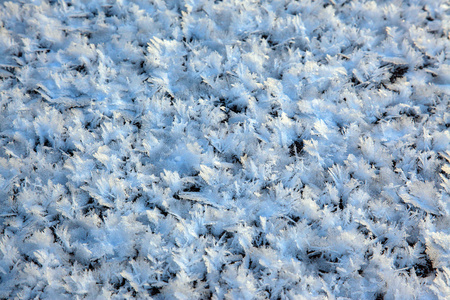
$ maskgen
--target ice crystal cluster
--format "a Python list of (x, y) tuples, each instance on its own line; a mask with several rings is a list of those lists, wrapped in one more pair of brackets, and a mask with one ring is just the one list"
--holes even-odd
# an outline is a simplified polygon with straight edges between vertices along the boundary
[(202, 0), (72, 0), (0, 1), (0, 299), (360, 299), (450, 299), (450, 3), (445, 0), (366, 1), (326, 0), (236, 0), (224, 1)]

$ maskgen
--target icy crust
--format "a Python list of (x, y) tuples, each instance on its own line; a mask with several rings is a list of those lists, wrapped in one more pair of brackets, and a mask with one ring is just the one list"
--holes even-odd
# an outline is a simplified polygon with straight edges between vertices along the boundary
[(126, 298), (187, 299), (450, 299), (450, 130), (450, 56), (450, 8), (447, 1), (194, 1), (35, 1), (0, 2), (0, 33), (0, 298), (19, 299), (122, 299)]

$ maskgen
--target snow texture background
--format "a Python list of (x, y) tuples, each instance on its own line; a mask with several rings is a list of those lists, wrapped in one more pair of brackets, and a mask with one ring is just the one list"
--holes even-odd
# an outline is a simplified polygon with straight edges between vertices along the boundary
[(0, 2), (0, 299), (121, 299), (134, 297), (145, 299), (450, 299), (450, 5), (446, 0), (364, 1), (326, 0), (282, 1), (215, 1), (211, 0), (143, 1), (36, 0)]

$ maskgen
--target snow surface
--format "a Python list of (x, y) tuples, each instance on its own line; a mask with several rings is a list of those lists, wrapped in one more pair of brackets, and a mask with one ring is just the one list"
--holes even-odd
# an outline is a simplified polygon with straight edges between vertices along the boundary
[(328, 0), (220, 1), (206, 0), (150, 1), (31, 0), (0, 3), (0, 299), (122, 299), (127, 298), (192, 299), (450, 299), (450, 4), (447, 0), (363, 1)]

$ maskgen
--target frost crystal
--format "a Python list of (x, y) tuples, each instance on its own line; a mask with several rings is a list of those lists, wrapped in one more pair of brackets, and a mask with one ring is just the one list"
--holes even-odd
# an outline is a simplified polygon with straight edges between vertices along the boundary
[(450, 5), (444, 0), (369, 1), (321, 0), (290, 1), (286, 0), (236, 1), (198, 0), (154, 1), (134, 0), (112, 1), (0, 1), (0, 299), (9, 299), (337, 299), (450, 299)]

